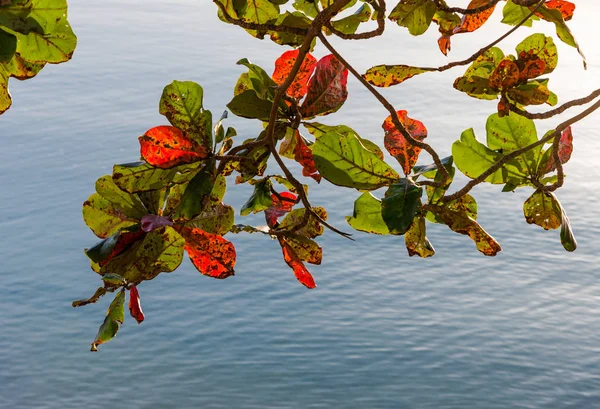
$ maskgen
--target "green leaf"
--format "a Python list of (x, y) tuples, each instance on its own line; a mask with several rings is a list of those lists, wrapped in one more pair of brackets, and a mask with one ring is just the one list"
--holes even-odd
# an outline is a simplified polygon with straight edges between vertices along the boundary
[(458, 90), (466, 93), (470, 96), (475, 98), (487, 100), (493, 100), (497, 98), (498, 92), (492, 90), (489, 84), (489, 79), (496, 69), (496, 68), (504, 58), (504, 54), (500, 48), (492, 47), (474, 61), (471, 65), (465, 72), (464, 76), (457, 78), (453, 86)]
[(128, 283), (137, 284), (145, 280), (150, 280), (156, 277), (160, 272), (172, 272), (180, 265), (183, 255), (184, 240), (172, 227), (167, 226), (154, 230), (144, 236), (143, 240), (139, 240), (133, 243), (130, 248), (126, 251), (113, 258), (101, 268), (101, 274), (120, 274)]
[(333, 184), (364, 190), (373, 190), (398, 181), (399, 176), (395, 170), (365, 147), (357, 137), (351, 134), (343, 135), (334, 131), (331, 131), (317, 138), (316, 142), (311, 146), (315, 163), (321, 175)]
[(156, 168), (144, 162), (133, 162), (133, 163), (114, 165), (112, 178), (115, 184), (121, 189), (129, 193), (135, 193), (161, 189), (171, 183), (178, 184), (187, 182), (193, 178), (201, 162), (177, 166), (167, 169)]
[[(461, 134), (461, 138), (452, 145), (452, 155), (454, 159), (454, 163), (461, 172), (470, 178), (474, 179), (478, 177), (494, 164), (502, 158), (503, 154), (490, 149), (478, 141), (474, 133), (473, 129), (467, 129)], [(484, 180), (493, 184), (504, 184), (510, 182), (514, 184), (519, 184), (525, 181), (528, 175), (520, 169), (520, 164), (514, 160), (510, 160)]]
[(96, 192), (123, 210), (124, 213), (133, 217), (138, 217), (140, 218), (147, 213), (145, 208), (136, 195), (130, 194), (120, 189), (113, 181), (111, 176), (105, 175), (97, 180), (95, 186)]
[[(299, 225), (303, 222), (306, 210), (303, 207), (298, 209), (295, 209), (288, 213), (278, 225), (278, 230), (289, 230)], [(298, 235), (310, 238), (314, 238), (323, 234), (324, 228), (316, 217), (311, 214), (306, 225), (294, 232)], [(328, 216), (326, 210), (322, 207), (315, 207), (311, 210), (323, 220), (326, 220)]]
[(562, 208), (555, 195), (549, 192), (543, 192), (538, 190), (529, 197), (524, 204), (523, 209), (526, 221), (530, 224), (535, 224), (547, 230), (552, 229), (558, 229), (562, 223)]
[(189, 137), (197, 142), (208, 151), (212, 151), (212, 116), (211, 112), (203, 109), (203, 88), (197, 83), (190, 81), (174, 81), (164, 88), (159, 104), (159, 113), (166, 116), (170, 123), (181, 130)]
[[(507, 0), (507, 2), (503, 9), (503, 16), (502, 23), (514, 26), (518, 25), (522, 21), (530, 14), (531, 14), (531, 10), (528, 8), (523, 6), (517, 5), (511, 0)], [(534, 15), (526, 21), (523, 25), (531, 28), (533, 21), (539, 20), (539, 17)]]
[(50, 63), (60, 63), (70, 60), (76, 47), (77, 39), (69, 24), (65, 21), (64, 24), (57, 26), (55, 30), (47, 34), (41, 34), (37, 32), (31, 32), (28, 34), (16, 34), (18, 40), (17, 51), (21, 57), (30, 62), (39, 63), (49, 62)]
[(359, 8), (352, 14), (348, 16), (335, 21), (331, 21), (334, 28), (341, 32), (345, 34), (354, 34), (358, 28), (361, 23), (369, 21), (371, 14), (371, 9), (368, 4), (364, 4)]
[(387, 235), (390, 233), (386, 223), (383, 219), (381, 209), (381, 201), (375, 197), (369, 192), (364, 192), (355, 202), (353, 216), (347, 216), (346, 220), (350, 226), (356, 230), (374, 234)]
[(415, 217), (410, 227), (404, 236), (405, 238), (405, 244), (410, 257), (417, 255), (423, 258), (431, 257), (435, 254), (435, 250), (430, 242), (425, 235), (426, 231), (426, 225), (424, 217)]
[[(487, 144), (490, 149), (500, 151), (504, 154), (511, 153), (538, 141), (537, 133), (535, 125), (533, 121), (515, 113), (511, 112), (501, 118), (498, 114), (494, 114), (489, 117), (486, 124), (487, 138)], [(518, 156), (515, 160), (519, 165), (519, 170), (524, 173), (526, 172), (530, 175), (535, 175), (537, 167), (541, 146), (538, 146)]]
[(422, 68), (403, 65), (378, 65), (367, 70), (365, 74), (363, 74), (363, 78), (373, 85), (380, 87), (387, 87), (399, 84), (419, 74), (426, 72), (435, 71), (435, 69)]
[(391, 234), (402, 235), (407, 232), (411, 225), (417, 210), (421, 204), (420, 199), (422, 195), (422, 188), (418, 186), (410, 179), (403, 179), (391, 185), (386, 192), (381, 205), (381, 215)]
[(105, 239), (97, 243), (89, 249), (84, 250), (88, 258), (97, 263), (106, 259), (110, 256), (116, 245), (121, 234), (121, 231), (117, 231), (117, 232), (113, 234)]
[(318, 14), (319, 10), (317, 6), (319, 0), (294, 0), (293, 7), (297, 10), (303, 13), (312, 18), (313, 18)]
[(107, 342), (114, 338), (124, 320), (124, 307), (125, 295), (124, 290), (118, 292), (108, 309), (107, 314), (103, 323), (100, 327), (96, 336), (91, 346), (91, 351), (96, 352), (99, 345)]
[(238, 15), (242, 21), (260, 24), (264, 24), (273, 19), (276, 19), (279, 15), (279, 7), (276, 5), (266, 0), (244, 0), (242, 6), (238, 11)]
[(573, 233), (569, 219), (567, 216), (565, 211), (561, 207), (562, 211), (562, 219), (560, 235), (562, 245), (567, 251), (572, 252), (576, 250), (577, 246), (577, 242)]
[(246, 66), (249, 70), (247, 74), (249, 81), (252, 86), (250, 89), (255, 91), (259, 98), (262, 99), (272, 101), (274, 98), (275, 92), (277, 85), (273, 79), (259, 66), (251, 63), (248, 59), (244, 58), (239, 60), (236, 64)]
[(106, 274), (102, 276), (102, 279), (105, 284), (108, 284), (114, 286), (121, 286), (125, 284), (125, 281), (123, 277), (117, 274), (112, 273), (110, 274)]
[(237, 95), (227, 104), (227, 108), (234, 114), (237, 116), (252, 119), (258, 119), (265, 122), (269, 121), (270, 114), (272, 107), (272, 102), (260, 98), (254, 90), (247, 90)]
[(333, 131), (338, 133), (342, 135), (353, 135), (358, 138), (364, 147), (368, 150), (375, 154), (379, 159), (384, 160), (384, 156), (383, 152), (379, 146), (373, 142), (368, 139), (363, 138), (358, 135), (353, 129), (345, 125), (340, 125), (332, 126), (319, 123), (315, 122), (307, 122), (303, 124), (311, 134), (317, 138), (326, 133)]
[(0, 63), (4, 63), (10, 61), (13, 57), (17, 49), (17, 37), (3, 30), (0, 24)]
[(586, 59), (575, 38), (567, 25), (564, 20), (561, 13), (559, 9), (550, 9), (543, 4), (538, 10), (538, 12), (544, 20), (546, 20), (555, 24), (557, 36), (565, 43), (577, 49), (578, 52), (582, 58), (584, 67), (586, 69), (587, 65)]
[(251, 213), (257, 213), (261, 211), (265, 210), (271, 207), (273, 203), (271, 196), (272, 182), (267, 178), (265, 178), (260, 181), (254, 185), (254, 190), (248, 201), (243, 205), (240, 212), (243, 217)]
[[(27, 23), (35, 22), (35, 24), (42, 33), (49, 33), (55, 30), (56, 27), (66, 22), (67, 14), (67, 0), (13, 0), (11, 4), (5, 7), (0, 7), (0, 14), (7, 13), (16, 17), (22, 22)], [(7, 26), (11, 29), (18, 31), (18, 27)], [(6, 23), (0, 17), (0, 24)]]
[(198, 228), (209, 233), (220, 235), (223, 235), (230, 231), (234, 224), (235, 215), (232, 207), (219, 202), (220, 203), (212, 203), (208, 205), (193, 219), (185, 223), (185, 227), (192, 228)]
[[(311, 21), (307, 16), (300, 12), (285, 12), (285, 14), (280, 15), (275, 24), (278, 26), (283, 26), (307, 29), (310, 27)], [(269, 35), (271, 40), (280, 45), (288, 45), (293, 47), (297, 47), (301, 46), (305, 38), (304, 36), (286, 32), (269, 31)]]
[(207, 204), (211, 193), (214, 187), (216, 175), (215, 160), (209, 160), (201, 171), (194, 176), (187, 185), (179, 203), (178, 207), (174, 215), (174, 219), (182, 218), (186, 220), (190, 220), (197, 216)]
[(426, 32), (436, 11), (436, 6), (434, 2), (429, 0), (401, 0), (392, 11), (388, 17), (390, 20), (395, 21), (399, 26), (407, 27), (412, 35), (417, 36)]

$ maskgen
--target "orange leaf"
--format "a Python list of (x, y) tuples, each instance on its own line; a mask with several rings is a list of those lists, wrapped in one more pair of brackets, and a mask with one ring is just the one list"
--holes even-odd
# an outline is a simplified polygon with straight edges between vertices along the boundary
[(208, 153), (205, 148), (186, 136), (182, 131), (177, 128), (170, 126), (157, 126), (149, 130), (143, 135), (139, 137), (141, 149), (141, 155), (147, 163), (153, 166), (165, 169), (184, 164), (196, 162), (207, 157)]
[(145, 317), (141, 307), (140, 298), (136, 286), (132, 286), (130, 290), (129, 297), (130, 295), (129, 302), (128, 308), (129, 306), (130, 315), (140, 324), (144, 321)]
[(451, 49), (451, 37), (448, 35), (442, 35), (438, 40), (438, 45), (441, 52), (447, 57), (448, 53)]
[(517, 63), (520, 67), (520, 81), (525, 81), (529, 79), (537, 77), (545, 73), (546, 68), (546, 63), (539, 58), (535, 57), (531, 59), (526, 59), (521, 62), (521, 55)]
[(185, 241), (184, 249), (187, 251), (191, 261), (201, 274), (215, 278), (224, 279), (234, 274), (234, 268), (236, 260), (236, 252), (232, 243), (226, 240), (221, 236), (214, 234), (208, 233), (198, 228), (194, 228), (182, 227), (179, 232), (184, 237)]
[(519, 69), (516, 63), (508, 59), (506, 59), (501, 61), (494, 71), (491, 75), (489, 81), (490, 88), (496, 91), (506, 90), (515, 86), (516, 86), (519, 81), (520, 75)]
[[(411, 145), (396, 128), (392, 121), (392, 117), (388, 115), (382, 126), (385, 132), (384, 145), (390, 154), (396, 158), (402, 167), (405, 174), (409, 174), (413, 166), (416, 164), (421, 148)], [(423, 123), (417, 120), (412, 119), (407, 116), (407, 111), (400, 109), (397, 113), (401, 123), (412, 137), (420, 142), (427, 137), (427, 130)]]
[[(550, 9), (556, 9), (560, 11), (562, 16), (565, 21), (572, 19), (574, 12), (576, 7), (574, 3), (564, 0), (550, 0), (545, 2), (545, 6)], [(543, 17), (539, 13), (535, 13), (540, 17)]]
[(295, 160), (303, 166), (302, 172), (303, 176), (312, 178), (319, 183), (323, 177), (319, 174), (313, 159), (312, 150), (308, 146), (303, 138), (297, 130), (295, 134), (297, 143), (294, 149)]
[(316, 284), (312, 276), (308, 270), (292, 248), (283, 238), (279, 237), (279, 242), (282, 248), (283, 256), (285, 261), (292, 270), (293, 268), (294, 274), (299, 282), (305, 286), (310, 289), (316, 288)]
[[(472, 14), (468, 14), (463, 16), (461, 25), (454, 30), (453, 34), (463, 33), (468, 32), (472, 32), (476, 30), (482, 26), (489, 18), (492, 14), (495, 8), (495, 5), (478, 13)], [(474, 9), (489, 4), (489, 0), (473, 0), (468, 4), (468, 9)]]
[[(287, 91), (288, 95), (295, 98), (300, 99), (306, 94), (308, 87), (308, 81), (315, 68), (317, 60), (310, 53), (305, 56), (299, 71)], [(278, 85), (282, 84), (289, 74), (299, 54), (299, 49), (284, 52), (275, 62), (275, 69), (273, 73), (272, 78)]]

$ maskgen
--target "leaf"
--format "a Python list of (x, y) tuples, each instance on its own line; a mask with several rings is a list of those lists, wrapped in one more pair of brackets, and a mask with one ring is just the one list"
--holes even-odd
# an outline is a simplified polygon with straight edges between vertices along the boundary
[(199, 171), (187, 185), (185, 190), (182, 195), (177, 208), (174, 214), (174, 219), (178, 219), (182, 218), (186, 220), (190, 220), (199, 214), (207, 204), (214, 187), (216, 178), (215, 160), (209, 160), (200, 172)]
[[(309, 52), (304, 59), (299, 70), (287, 91), (287, 95), (300, 100), (306, 94), (308, 87), (308, 81), (314, 70), (317, 60)], [(275, 67), (272, 78), (276, 84), (281, 85), (288, 76), (296, 60), (300, 50), (290, 50), (283, 53), (275, 62)]]
[(294, 205), (298, 203), (298, 196), (292, 193), (288, 192), (284, 192), (280, 193), (271, 195), (272, 202), (272, 206), (264, 211), (266, 220), (269, 227), (274, 228), (278, 223), (278, 218), (291, 211)]
[(476, 221), (469, 217), (465, 211), (454, 209), (449, 207), (445, 207), (430, 205), (429, 210), (433, 213), (441, 218), (446, 225), (452, 230), (460, 234), (467, 235), (474, 241), (479, 251), (487, 256), (495, 256), (501, 249), (499, 243), (480, 226)]
[[(284, 26), (304, 29), (308, 29), (310, 26), (312, 21), (304, 14), (300, 12), (291, 12), (286, 11), (285, 13), (280, 15), (274, 23), (276, 26)], [(289, 45), (293, 47), (300, 47), (305, 39), (305, 35), (300, 35), (288, 32), (278, 31), (268, 31), (271, 40), (280, 45)], [(313, 40), (311, 49), (317, 41)]]
[[(502, 151), (503, 154), (507, 154), (523, 148), (538, 141), (537, 133), (535, 125), (533, 121), (529, 119), (512, 112), (502, 117), (497, 114), (491, 115), (486, 122), (487, 140), (487, 144), (490, 149)], [(514, 159), (519, 165), (519, 169), (526, 172), (530, 175), (534, 175), (537, 167), (541, 145), (529, 150)]]
[(194, 140), (187, 137), (180, 129), (170, 126), (158, 126), (148, 130), (145, 134), (139, 137), (141, 155), (146, 162), (153, 166), (164, 169), (171, 168), (175, 166), (197, 162), (208, 157), (209, 153), (205, 148), (201, 146)]
[[(127, 229), (118, 232), (106, 239), (109, 242), (102, 241), (98, 243), (90, 249), (85, 250), (86, 255), (91, 259), (92, 263), (97, 263), (99, 270), (111, 260), (118, 255), (128, 250), (132, 244), (143, 238), (145, 236), (145, 232), (140, 229), (138, 224)], [(116, 241), (110, 241), (110, 238), (116, 235)], [(107, 275), (104, 273), (103, 277)]]
[(402, 235), (408, 230), (415, 216), (417, 210), (421, 204), (420, 199), (422, 195), (422, 188), (417, 186), (411, 179), (400, 179), (400, 181), (389, 186), (381, 203), (381, 215), (391, 234)]
[[(57, 26), (66, 22), (67, 12), (67, 0), (7, 0), (3, 1), (9, 5), (0, 8), (0, 13), (5, 12), (15, 16), (21, 21), (34, 22), (36, 27), (43, 33), (49, 33), (55, 30)], [(0, 5), (3, 5), (2, 1), (0, 1)], [(16, 27), (11, 28), (16, 30)]]
[[(399, 130), (395, 126), (390, 115), (385, 120), (381, 127), (385, 130), (384, 145), (390, 154), (395, 157), (402, 167), (405, 174), (408, 175), (418, 159), (421, 148), (413, 145), (407, 141)], [(418, 141), (421, 141), (427, 137), (427, 130), (422, 122), (408, 117), (406, 110), (401, 110), (396, 113), (400, 122), (411, 136)]]
[(189, 182), (194, 176), (199, 166), (199, 163), (181, 165), (166, 169), (158, 168), (144, 162), (135, 162), (117, 165), (114, 165), (112, 178), (114, 183), (121, 189), (129, 193), (136, 193), (161, 189), (171, 183), (177, 184)]
[(293, 270), (294, 274), (298, 281), (306, 287), (310, 289), (316, 288), (316, 284), (312, 276), (300, 259), (293, 249), (286, 241), (279, 237), (279, 241), (282, 248), (283, 256), (285, 261), (288, 265)]
[(254, 190), (248, 201), (244, 204), (241, 210), (240, 215), (245, 216), (251, 213), (257, 213), (261, 211), (265, 210), (271, 207), (273, 203), (271, 196), (272, 182), (267, 178), (265, 178), (260, 181), (254, 185)]
[(161, 216), (152, 214), (147, 214), (142, 217), (141, 222), (141, 229), (145, 232), (150, 232), (165, 226), (172, 226), (173, 222), (166, 217)]
[[(467, 14), (463, 16), (461, 25), (454, 30), (453, 34), (472, 32), (480, 28), (489, 18), (492, 14), (495, 8), (495, 3), (494, 5), (478, 13), (472, 14)], [(489, 0), (472, 0), (469, 4), (467, 8), (469, 9), (473, 9), (490, 4)]]
[[(324, 228), (318, 219), (312, 214), (308, 217), (308, 222), (301, 228), (294, 232), (297, 234), (309, 238), (314, 238), (323, 234)], [(301, 224), (304, 220), (306, 209), (301, 208), (299, 209), (291, 210), (279, 224), (278, 226), (278, 230), (290, 230)], [(316, 214), (323, 220), (327, 220), (328, 216), (326, 210), (322, 207), (312, 207), (312, 211)]]
[(250, 84), (250, 89), (256, 92), (257, 96), (261, 99), (266, 100), (273, 101), (277, 84), (259, 65), (252, 64), (248, 59), (244, 58), (239, 60), (236, 64), (244, 66), (248, 68), (248, 73), (247, 73)]
[(296, 143), (294, 149), (294, 158), (298, 163), (302, 165), (302, 175), (306, 177), (310, 177), (314, 179), (317, 183), (320, 183), (322, 176), (319, 174), (315, 164), (313, 156), (312, 151), (304, 138), (297, 132), (295, 133), (296, 139)]
[(25, 34), (17, 33), (16, 36), (18, 41), (17, 48), (17, 53), (27, 61), (35, 63), (61, 63), (70, 60), (76, 47), (77, 39), (68, 22), (65, 21), (56, 27), (52, 32), (45, 34), (34, 31)]
[(84, 204), (82, 210), (85, 223), (99, 238), (106, 238), (121, 230), (139, 223), (139, 220), (147, 213), (140, 202), (134, 197), (120, 190), (117, 186), (113, 184), (110, 176), (106, 175), (98, 180), (96, 185), (98, 193), (92, 194)]
[(569, 28), (566, 24), (564, 19), (560, 10), (549, 8), (545, 5), (542, 5), (538, 10), (537, 15), (545, 20), (555, 24), (557, 36), (565, 43), (577, 49), (578, 52), (583, 60), (584, 68), (587, 68), (587, 61), (575, 38)]
[(198, 84), (191, 81), (173, 81), (164, 88), (159, 104), (159, 112), (166, 117), (172, 125), (182, 131), (186, 137), (196, 142), (202, 152), (208, 152), (212, 150), (212, 115), (210, 111), (204, 110), (203, 105), (203, 88)]
[(489, 78), (489, 85), (493, 90), (498, 92), (512, 88), (520, 81), (520, 70), (516, 63), (509, 59), (503, 59)]
[(124, 291), (119, 291), (109, 306), (106, 317), (103, 323), (100, 327), (96, 336), (91, 346), (91, 352), (97, 352), (98, 346), (109, 341), (115, 337), (120, 327), (124, 320), (124, 304), (125, 296)]
[(236, 253), (233, 244), (218, 235), (209, 233), (197, 228), (181, 227), (180, 232), (185, 240), (185, 249), (189, 256), (192, 263), (200, 273), (214, 278), (223, 279), (228, 277), (234, 275), (234, 268), (236, 260)]
[(358, 138), (364, 147), (368, 150), (376, 155), (379, 159), (384, 160), (384, 156), (383, 152), (379, 146), (373, 142), (368, 139), (363, 138), (358, 135), (353, 129), (345, 125), (330, 126), (315, 122), (305, 122), (304, 125), (307, 129), (315, 138), (318, 138), (322, 135), (331, 131), (334, 131), (342, 135), (353, 135)]
[(3, 30), (0, 24), (0, 63), (5, 63), (11, 60), (14, 56), (17, 49), (17, 37)]
[(375, 234), (386, 235), (390, 234), (388, 227), (382, 216), (381, 201), (373, 196), (370, 192), (364, 192), (355, 202), (353, 216), (347, 216), (346, 220), (350, 226), (356, 230)]
[(562, 16), (565, 21), (572, 19), (574, 12), (576, 7), (574, 3), (564, 0), (550, 0), (545, 2), (545, 7), (552, 9), (556, 9), (560, 12)]
[(434, 69), (415, 67), (404, 65), (378, 65), (368, 69), (363, 76), (364, 79), (371, 84), (380, 87), (388, 87), (402, 83), (404, 81), (422, 73), (427, 72), (435, 71)]
[(561, 243), (566, 251), (572, 252), (576, 250), (577, 246), (577, 242), (574, 235), (569, 219), (564, 210), (561, 206), (562, 216), (561, 230), (560, 233)]
[(32, 78), (38, 74), (46, 64), (45, 62), (39, 63), (33, 63), (25, 60), (19, 55), (15, 54), (11, 60), (3, 64), (0, 64), (0, 80), (2, 71), (6, 71), (6, 75), (19, 80), (26, 80)]
[[(518, 104), (525, 105), (538, 105), (546, 103), (550, 103), (549, 100), (551, 96), (551, 93), (546, 86), (536, 81), (532, 81), (528, 83), (521, 85), (516, 88), (510, 89), (506, 94), (510, 99)], [(507, 115), (510, 111), (509, 107), (507, 107), (507, 112), (502, 115)]]
[[(452, 145), (452, 155), (457, 168), (469, 178), (476, 179), (494, 164), (502, 158), (503, 154), (490, 149), (478, 141), (474, 133), (473, 129), (467, 129), (461, 134), (461, 138)], [(510, 181), (514, 184), (518, 184), (526, 180), (527, 174), (520, 169), (521, 165), (514, 160), (510, 160), (499, 169), (494, 172), (485, 179), (486, 182), (494, 184), (504, 184)]]
[(348, 70), (331, 54), (324, 57), (317, 62), (314, 73), (308, 84), (308, 90), (305, 98), (300, 108), (300, 113), (304, 119), (309, 119), (319, 115), (324, 115), (335, 112), (340, 109), (348, 96), (347, 85)]
[(425, 219), (422, 217), (415, 217), (411, 225), (405, 235), (405, 243), (409, 256), (412, 257), (418, 255), (423, 258), (431, 257), (435, 254), (435, 250), (425, 235), (426, 227)]
[(259, 98), (255, 91), (251, 90), (247, 90), (237, 95), (227, 104), (227, 108), (234, 114), (240, 117), (252, 119), (258, 119), (265, 122), (269, 121), (270, 114), (272, 107), (272, 102)]
[[(567, 163), (571, 156), (573, 149), (573, 139), (572, 130), (569, 125), (562, 133), (559, 141), (558, 150), (558, 156), (561, 164)], [(549, 173), (556, 170), (556, 163), (552, 154), (552, 147), (550, 147), (545, 155), (540, 160), (540, 169), (542, 169), (542, 175)]]
[(191, 220), (185, 223), (185, 226), (191, 228), (198, 228), (212, 234), (223, 235), (230, 231), (234, 224), (235, 215), (232, 207), (219, 202), (220, 203), (212, 203), (208, 205), (195, 217)]
[(106, 274), (102, 276), (102, 279), (106, 287), (107, 286), (114, 286), (118, 287), (122, 286), (126, 284), (124, 278), (117, 274), (111, 273), (113, 274)]
[(317, 168), (322, 176), (330, 182), (336, 185), (364, 190), (372, 190), (396, 182), (399, 178), (398, 174), (386, 163), (366, 148), (356, 136), (351, 134), (343, 135), (333, 131), (320, 136), (312, 146), (313, 157)]
[(242, 3), (243, 7), (237, 12), (241, 21), (253, 23), (263, 24), (279, 16), (279, 7), (276, 5), (266, 0), (246, 0)]
[[(556, 46), (553, 41), (552, 37), (548, 37), (541, 33), (537, 33), (528, 37), (516, 46), (518, 58), (517, 64), (524, 61), (529, 61), (538, 59), (544, 62), (544, 69), (538, 75), (552, 73), (558, 64), (558, 51)], [(532, 74), (531, 76), (527, 76), (527, 78), (535, 78)]]
[(474, 61), (465, 72), (464, 76), (456, 79), (454, 83), (454, 88), (458, 90), (466, 93), (470, 96), (478, 99), (493, 100), (497, 98), (498, 93), (492, 89), (489, 84), (489, 79), (496, 68), (504, 58), (502, 50), (496, 47), (492, 47)]
[(131, 286), (129, 294), (129, 302), (128, 307), (131, 317), (135, 319), (139, 325), (144, 321), (145, 317), (141, 307), (140, 297), (136, 286)]
[(371, 17), (371, 9), (368, 4), (364, 4), (354, 12), (354, 13), (350, 15), (335, 21), (331, 21), (332, 26), (337, 30), (345, 34), (354, 34), (357, 30), (361, 23), (368, 22)]
[(154, 279), (160, 272), (172, 272), (182, 263), (184, 240), (172, 227), (166, 226), (144, 235), (143, 239), (134, 242), (126, 249), (102, 266), (100, 273), (103, 275), (108, 274), (119, 274), (129, 283), (136, 285), (142, 281)]
[(388, 17), (390, 20), (394, 21), (400, 26), (408, 28), (411, 35), (416, 36), (420, 35), (426, 32), (436, 11), (436, 7), (435, 3), (429, 0), (401, 0), (394, 8)]
[(544, 192), (538, 190), (529, 197), (524, 204), (523, 209), (526, 221), (530, 224), (535, 224), (547, 230), (552, 229), (558, 229), (562, 223), (562, 212), (560, 204), (552, 193)]
[[(517, 5), (511, 0), (507, 0), (506, 4), (503, 9), (503, 16), (502, 23), (514, 26), (518, 25), (522, 21), (530, 14), (530, 10), (526, 7)], [(534, 15), (526, 21), (523, 25), (531, 28), (533, 21), (539, 20), (540, 18)]]

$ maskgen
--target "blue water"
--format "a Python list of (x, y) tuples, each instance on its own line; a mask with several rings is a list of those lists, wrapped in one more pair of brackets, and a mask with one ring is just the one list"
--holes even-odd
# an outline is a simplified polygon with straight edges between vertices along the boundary
[[(430, 226), (428, 234), (438, 253), (430, 260), (408, 258), (402, 238), (356, 235), (354, 243), (327, 232), (321, 240), (325, 254), (323, 265), (311, 268), (319, 287), (311, 292), (299, 285), (281, 258), (277, 243), (263, 236), (232, 236), (238, 252), (236, 276), (220, 282), (199, 275), (187, 260), (178, 271), (139, 286), (146, 320), (140, 327), (128, 318), (116, 339), (90, 354), (89, 346), (103, 318), (109, 300), (75, 310), (70, 301), (91, 295), (99, 283), (82, 250), (96, 241), (81, 219), (81, 203), (92, 193), (94, 180), (111, 171), (111, 165), (138, 159), (137, 135), (166, 121), (156, 111), (162, 87), (174, 79), (198, 81), (205, 89), (205, 105), (217, 116), (228, 101), (241, 68), (234, 63), (244, 56), (269, 69), (281, 48), (269, 42), (255, 40), (240, 30), (217, 21), (214, 5), (207, 1), (85, 1), (72, 1), (69, 18), (80, 40), (72, 62), (46, 68), (32, 81), (10, 83), (15, 105), (0, 118), (0, 204), (0, 257), (0, 409), (8, 408), (462, 408), (600, 408), (600, 293), (598, 257), (600, 183), (596, 165), (600, 153), (598, 113), (574, 127), (575, 151), (567, 167), (566, 187), (557, 193), (572, 220), (580, 247), (573, 255), (562, 250), (557, 231), (547, 232), (525, 223), (521, 208), (530, 191), (499, 195), (499, 187), (478, 187), (474, 193), (479, 202), (481, 224), (502, 243), (504, 251), (494, 258), (481, 257), (467, 237), (455, 235), (442, 226)], [(430, 142), (445, 156), (464, 128), (473, 127), (483, 139), (485, 119), (494, 109), (494, 104), (473, 100), (451, 89), (451, 84), (462, 68), (447, 73), (421, 76), (385, 92), (393, 103), (427, 124)], [(597, 46), (599, 4), (581, 1), (573, 28), (589, 60), (586, 73), (574, 49), (559, 44), (561, 63), (550, 81), (562, 102), (600, 87), (600, 50)], [(369, 45), (357, 41), (339, 47), (361, 71), (377, 63), (441, 64), (447, 60), (436, 51), (434, 31), (417, 39), (392, 26), (389, 34)], [(345, 123), (381, 144), (381, 124), (387, 113), (351, 79), (349, 101), (328, 123)], [(327, 206), (333, 224), (348, 230), (343, 217), (351, 213), (355, 193), (324, 184), (310, 187), (313, 204)], [(451, 59), (463, 58), (508, 28), (497, 24), (482, 28), (482, 37), (456, 36)], [(260, 124), (231, 117), (228, 124), (237, 128), (241, 138), (256, 136)], [(233, 186), (226, 199), (238, 209), (250, 192), (246, 186)], [(532, 30), (523, 29), (501, 45), (507, 53)], [(538, 125), (542, 134), (556, 122)], [(260, 223), (259, 217), (239, 221)], [(315, 55), (327, 54), (320, 46)]]

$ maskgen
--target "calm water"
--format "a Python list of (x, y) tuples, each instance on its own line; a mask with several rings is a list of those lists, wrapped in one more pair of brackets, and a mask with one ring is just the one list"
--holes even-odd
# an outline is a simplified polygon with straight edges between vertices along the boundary
[[(324, 265), (311, 268), (320, 288), (309, 292), (299, 285), (281, 258), (277, 243), (260, 236), (232, 236), (239, 253), (237, 275), (223, 282), (200, 276), (187, 260), (175, 274), (165, 274), (139, 288), (147, 320), (139, 327), (128, 319), (116, 339), (92, 355), (88, 347), (104, 315), (109, 300), (80, 309), (70, 308), (71, 300), (90, 295), (99, 283), (81, 249), (96, 241), (80, 219), (81, 204), (92, 192), (95, 179), (111, 170), (111, 165), (138, 159), (137, 136), (152, 126), (165, 123), (156, 110), (162, 87), (174, 79), (198, 81), (205, 87), (205, 105), (219, 115), (241, 70), (234, 62), (245, 56), (269, 69), (282, 48), (265, 41), (260, 42), (216, 19), (214, 6), (209, 1), (71, 1), (70, 19), (80, 41), (72, 63), (48, 67), (33, 81), (11, 84), (15, 104), (0, 120), (1, 281), (0, 290), (0, 408), (478, 408), (600, 408), (600, 294), (598, 256), (600, 181), (595, 167), (600, 151), (599, 113), (575, 127), (576, 149), (567, 169), (567, 186), (558, 193), (573, 223), (580, 247), (573, 255), (563, 251), (556, 233), (526, 225), (520, 208), (530, 191), (499, 195), (497, 186), (477, 188), (481, 222), (502, 243), (504, 250), (496, 259), (479, 255), (468, 238), (452, 234), (436, 225), (427, 232), (438, 253), (432, 260), (409, 259), (401, 238), (355, 235), (356, 243), (326, 233)], [(464, 128), (474, 127), (482, 139), (485, 121), (495, 104), (478, 102), (452, 90), (450, 84), (462, 69), (447, 73), (419, 77), (386, 93), (397, 107), (424, 121), (430, 131), (429, 141), (445, 155)], [(562, 63), (550, 81), (563, 102), (600, 86), (600, 50), (597, 46), (599, 4), (588, 0), (578, 2), (579, 12), (573, 26), (590, 63), (585, 73), (574, 49), (559, 45)], [(368, 48), (362, 43), (344, 44), (342, 49), (361, 70), (383, 62), (439, 64), (447, 60), (436, 52), (435, 32), (414, 40), (401, 30), (394, 30)], [(383, 136), (380, 126), (387, 113), (354, 81), (350, 81), (351, 100), (327, 123), (345, 123), (381, 143)], [(342, 227), (357, 194), (325, 185), (312, 190), (313, 203), (327, 206), (333, 223)], [(483, 38), (456, 37), (452, 59), (462, 58), (507, 28), (497, 24), (483, 29)], [(243, 137), (255, 136), (261, 125), (233, 118), (229, 121)], [(239, 208), (250, 190), (236, 186), (226, 199)], [(508, 52), (532, 30), (524, 29), (501, 46)], [(542, 124), (540, 133), (552, 125)]]

